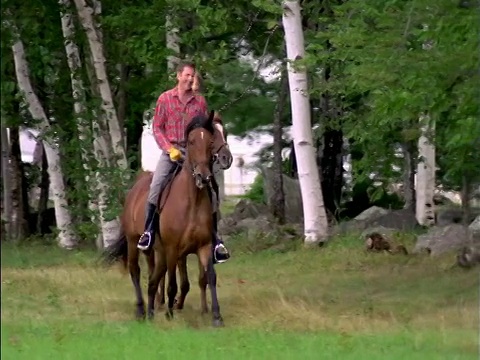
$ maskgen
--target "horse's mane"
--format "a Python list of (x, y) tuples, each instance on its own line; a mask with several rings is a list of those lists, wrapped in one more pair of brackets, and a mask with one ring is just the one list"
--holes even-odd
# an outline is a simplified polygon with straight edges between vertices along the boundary
[(204, 115), (195, 115), (185, 129), (185, 139), (188, 139), (188, 137), (191, 131), (198, 128), (203, 128), (210, 132), (213, 136), (214, 130), (213, 123), (210, 118)]

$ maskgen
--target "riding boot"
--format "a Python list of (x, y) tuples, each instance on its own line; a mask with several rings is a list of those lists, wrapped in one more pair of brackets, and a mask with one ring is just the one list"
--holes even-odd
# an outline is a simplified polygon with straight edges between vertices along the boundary
[(213, 214), (213, 220), (214, 228), (212, 236), (213, 253), (213, 257), (214, 263), (223, 263), (229, 259), (230, 255), (228, 250), (218, 235), (217, 226), (217, 213)]
[(145, 232), (141, 236), (138, 242), (137, 247), (141, 250), (147, 250), (153, 245), (155, 238), (155, 226), (158, 222), (157, 206), (148, 202), (147, 206), (147, 210), (145, 226)]

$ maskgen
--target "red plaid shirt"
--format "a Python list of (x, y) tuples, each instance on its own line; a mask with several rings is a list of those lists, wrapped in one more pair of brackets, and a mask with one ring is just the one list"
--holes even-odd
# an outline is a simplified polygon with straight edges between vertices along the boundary
[(192, 95), (185, 104), (181, 102), (178, 94), (178, 90), (176, 87), (161, 94), (158, 99), (156, 105), (155, 112), (152, 124), (153, 135), (159, 147), (166, 152), (174, 145), (185, 146), (184, 132), (188, 123), (195, 115), (202, 114), (207, 114), (207, 106), (205, 98), (200, 95)]

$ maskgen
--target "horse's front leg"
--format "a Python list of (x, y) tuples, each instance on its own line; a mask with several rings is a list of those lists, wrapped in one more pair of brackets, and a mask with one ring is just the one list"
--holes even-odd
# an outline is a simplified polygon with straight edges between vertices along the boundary
[(154, 315), (154, 305), (156, 296), (161, 278), (164, 277), (167, 269), (166, 263), (166, 259), (164, 251), (159, 247), (153, 248), (155, 259), (155, 266), (148, 280), (148, 295), (147, 314), (149, 319), (152, 319)]
[(199, 257), (203, 268), (206, 273), (207, 281), (210, 289), (212, 305), (212, 311), (213, 323), (212, 321), (214, 327), (224, 326), (223, 318), (220, 313), (220, 308), (217, 296), (217, 292), (216, 287), (217, 278), (213, 263), (213, 260), (211, 250), (211, 245), (202, 247), (199, 251)]
[[(160, 282), (156, 296), (156, 300), (155, 307), (159, 308), (163, 306), (165, 303), (164, 288), (165, 278), (163, 275), (160, 280)], [(153, 274), (155, 266), (155, 256), (153, 251), (150, 251), (149, 254), (144, 255), (146, 256), (149, 271), (148, 276), (149, 274), (149, 278)]]
[(190, 289), (190, 285), (188, 277), (187, 264), (187, 257), (183, 255), (178, 261), (179, 272), (180, 280), (180, 296), (177, 303), (176, 304), (176, 308), (179, 310), (183, 309), (185, 300), (188, 293)]
[(201, 310), (201, 314), (203, 315), (208, 313), (208, 309), (206, 295), (206, 289), (208, 281), (207, 278), (207, 274), (203, 265), (201, 261), (200, 262), (200, 257), (198, 257), (199, 273), (199, 277), (198, 282), (200, 290)]

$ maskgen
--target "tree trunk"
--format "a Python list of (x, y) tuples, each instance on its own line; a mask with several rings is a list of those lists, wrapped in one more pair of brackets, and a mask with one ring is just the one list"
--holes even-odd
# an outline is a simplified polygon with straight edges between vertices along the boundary
[(12, 238), (18, 240), (30, 235), (28, 220), (29, 218), (29, 208), (28, 193), (26, 193), (26, 182), (23, 163), (21, 159), (21, 154), (19, 130), (18, 126), (10, 128), (11, 164), (11, 178), (13, 179), (12, 184), (12, 206), (13, 210), (12, 217), (12, 230), (13, 234)]
[(285, 196), (283, 186), (283, 172), (282, 153), (283, 135), (282, 116), (288, 90), (288, 74), (286, 69), (282, 71), (280, 85), (280, 90), (275, 109), (273, 125), (273, 173), (273, 192), (274, 196), (271, 200), (271, 213), (273, 214), (280, 224), (285, 224)]
[(468, 226), (470, 223), (471, 212), (470, 203), (471, 185), (469, 179), (465, 174), (462, 178), (461, 202), (462, 204), (462, 222), (464, 226)]
[(40, 193), (37, 211), (38, 215), (36, 227), (38, 233), (43, 235), (46, 227), (45, 224), (45, 220), (46, 211), (48, 206), (49, 192), (50, 183), (48, 173), (48, 162), (46, 156), (45, 150), (42, 146), (41, 163), (40, 161), (41, 174), (40, 185), (39, 183)]
[(12, 186), (11, 177), (10, 154), (10, 144), (8, 138), (7, 128), (6, 128), (4, 123), (2, 120), (1, 129), (1, 140), (2, 160), (1, 158), (2, 172), (1, 174), (2, 178), (2, 188), (3, 192), (2, 201), (2, 223), (4, 223), (5, 228), (4, 228), (6, 239), (11, 240), (12, 238), (12, 215), (13, 211), (12, 204)]
[(419, 160), (417, 168), (416, 191), (416, 217), (419, 224), (425, 226), (431, 226), (435, 224), (434, 203), (435, 177), (436, 166), (435, 159), (435, 147), (430, 139), (433, 139), (435, 128), (427, 124), (429, 117), (427, 116), (423, 116), (420, 118), (422, 133), (418, 141), (418, 150)]
[[(121, 129), (125, 127), (125, 123), (127, 107), (127, 100), (126, 87), (128, 79), (128, 67), (125, 63), (121, 63), (117, 66), (119, 73), (119, 80), (118, 91), (116, 95), (116, 99), (118, 111), (118, 116), (119, 126)], [(124, 134), (125, 142), (124, 140), (125, 145), (125, 149), (127, 149), (127, 133)]]
[[(94, 69), (98, 87), (102, 100), (101, 107), (106, 117), (112, 142), (112, 147), (119, 167), (123, 170), (127, 170), (127, 161), (122, 132), (118, 119), (114, 104), (110, 85), (108, 80), (101, 32), (93, 17), (94, 9), (88, 6), (85, 0), (74, 0), (79, 16), (82, 25), (86, 32), (93, 61)], [(95, 0), (95, 5), (99, 8), (100, 2)]]
[(338, 215), (338, 209), (340, 204), (343, 184), (343, 132), (340, 130), (336, 130), (328, 128), (324, 131), (323, 140), (323, 145), (321, 163), (322, 192), (324, 196), (324, 200), (325, 206), (331, 214), (332, 218), (336, 218)]
[(404, 209), (409, 209), (413, 212), (415, 212), (415, 164), (413, 160), (414, 158), (414, 144), (411, 142), (402, 143), (402, 147), (404, 158), (403, 183), (404, 194), (403, 195), (405, 202)]
[[(65, 186), (62, 173), (60, 159), (60, 152), (54, 140), (46, 138), (43, 143), (48, 163), (48, 169), (56, 217), (57, 227), (59, 231), (58, 238), (59, 245), (66, 248), (72, 248), (78, 243), (72, 227), (71, 218), (65, 194)], [(22, 41), (19, 38), (12, 47), (14, 58), (16, 74), (19, 87), (23, 93), (31, 115), (35, 119), (39, 122), (39, 128), (41, 135), (45, 137), (50, 127), (46, 114), (37, 96), (33, 90), (30, 80), (28, 66)]]
[(304, 59), (304, 37), (302, 28), (300, 8), (298, 1), (283, 1), (283, 22), (287, 52), (287, 56), (289, 61), (288, 70), (292, 117), (292, 130), (298, 170), (298, 175), (302, 196), (304, 216), (304, 224), (305, 244), (308, 245), (326, 241), (328, 234), (328, 224), (319, 177), (312, 136), (309, 95), (308, 93), (307, 74), (305, 69), (294, 67), (292, 61)]
[(180, 49), (180, 40), (178, 36), (178, 29), (172, 26), (171, 17), (172, 16), (168, 15), (166, 17), (166, 47), (173, 53), (167, 57), (167, 64), (169, 72), (174, 72), (175, 68), (179, 61)]
[[(89, 207), (95, 222), (99, 217), (102, 236), (102, 241), (97, 243), (97, 247), (106, 247), (113, 243), (117, 238), (120, 226), (118, 218), (107, 220), (105, 215), (108, 207), (108, 193), (109, 189), (106, 181), (105, 174), (109, 164), (108, 159), (109, 150), (107, 146), (108, 141), (104, 139), (105, 133), (98, 129), (98, 125), (94, 122), (95, 134), (92, 138), (89, 128), (89, 123), (86, 119), (87, 114), (86, 99), (84, 85), (80, 75), (81, 69), (81, 60), (79, 50), (77, 45), (74, 41), (75, 30), (71, 12), (71, 4), (70, 0), (60, 0), (60, 4), (64, 6), (64, 11), (62, 14), (62, 27), (65, 40), (65, 48), (67, 55), (68, 63), (71, 73), (71, 77), (73, 96), (75, 101), (74, 107), (80, 139), (84, 145), (84, 150), (82, 154), (85, 169), (89, 175), (90, 180), (94, 176), (96, 182), (90, 181), (91, 186), (98, 186), (98, 208), (92, 199), (95, 194), (91, 194), (91, 198), (89, 202)], [(89, 141), (93, 141), (93, 147), (100, 171), (93, 172), (89, 165), (92, 154), (91, 149), (92, 142)], [(97, 217), (97, 210), (99, 213)]]

